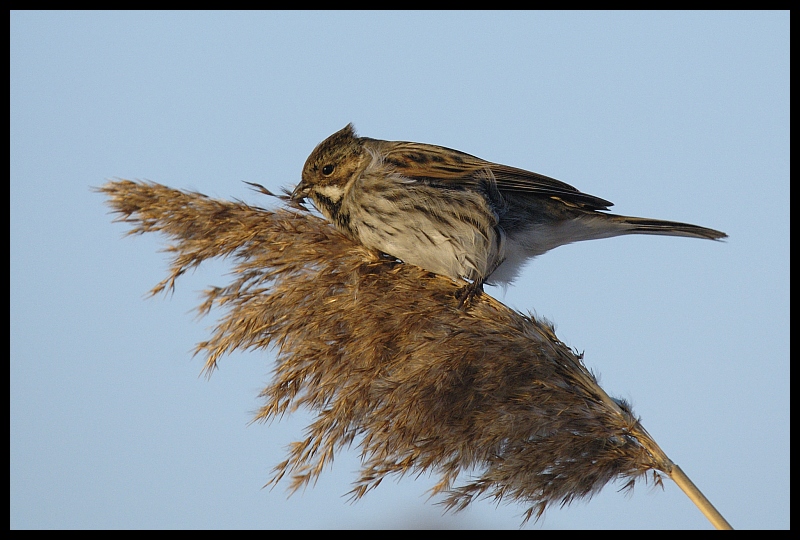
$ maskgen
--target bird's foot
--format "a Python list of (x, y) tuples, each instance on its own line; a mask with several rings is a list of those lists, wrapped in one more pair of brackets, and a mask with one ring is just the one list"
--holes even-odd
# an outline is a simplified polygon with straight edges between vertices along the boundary
[(483, 291), (483, 280), (476, 280), (465, 285), (456, 291), (455, 295), (459, 303), (458, 305), (459, 309), (466, 309), (475, 297), (479, 296)]

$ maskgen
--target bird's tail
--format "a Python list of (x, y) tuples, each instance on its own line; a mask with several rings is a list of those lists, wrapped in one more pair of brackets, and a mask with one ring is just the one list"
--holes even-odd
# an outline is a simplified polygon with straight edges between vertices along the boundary
[(610, 218), (619, 225), (619, 234), (643, 234), (688, 237), (716, 240), (721, 240), (728, 237), (727, 233), (712, 229), (685, 223), (646, 218), (642, 218), (616, 215), (609, 215)]

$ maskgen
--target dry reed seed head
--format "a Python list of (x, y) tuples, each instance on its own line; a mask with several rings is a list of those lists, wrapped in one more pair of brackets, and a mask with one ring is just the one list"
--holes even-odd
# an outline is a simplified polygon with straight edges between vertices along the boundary
[[(459, 309), (455, 294), (461, 284), (379, 255), (351, 241), (326, 222), (310, 214), (282, 208), (272, 211), (237, 202), (222, 201), (157, 185), (120, 180), (99, 188), (134, 235), (158, 230), (173, 241), (170, 276), (153, 289), (155, 293), (173, 285), (179, 274), (209, 258), (229, 255), (234, 260), (233, 280), (226, 286), (209, 288), (198, 311), (205, 314), (215, 305), (225, 308), (209, 340), (199, 343), (196, 351), (206, 356), (206, 371), (211, 372), (222, 355), (238, 348), (277, 350), (273, 382), (260, 393), (265, 402), (255, 419), (264, 421), (305, 406), (317, 414), (304, 439), (290, 446), (288, 459), (275, 468), (272, 484), (289, 474), (292, 491), (313, 482), (338, 449), (357, 443), (363, 467), (351, 493), (357, 499), (387, 476), (432, 471), (441, 477), (433, 492), (448, 492), (442, 504), (457, 511), (481, 495), (528, 505), (525, 519), (541, 516), (546, 507), (593, 495), (612, 479), (632, 484), (650, 470), (657, 481), (670, 464), (626, 405), (608, 397), (577, 355), (556, 338), (551, 324), (510, 309), (483, 293), (465, 310)], [(454, 487), (467, 474), (467, 482)]]

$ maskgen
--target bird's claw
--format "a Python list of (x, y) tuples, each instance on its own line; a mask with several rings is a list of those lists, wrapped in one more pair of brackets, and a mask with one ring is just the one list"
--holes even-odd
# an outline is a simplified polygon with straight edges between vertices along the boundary
[(472, 301), (472, 300), (483, 292), (483, 280), (476, 280), (465, 285), (456, 291), (455, 295), (459, 302), (458, 307), (460, 309), (465, 309)]

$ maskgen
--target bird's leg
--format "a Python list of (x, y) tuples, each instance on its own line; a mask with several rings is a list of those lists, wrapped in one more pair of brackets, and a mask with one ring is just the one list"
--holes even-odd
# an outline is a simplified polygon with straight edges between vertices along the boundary
[(491, 271), (487, 273), (485, 277), (475, 279), (474, 281), (465, 285), (456, 291), (456, 297), (459, 301), (459, 309), (463, 308), (469, 304), (472, 300), (474, 298), (483, 292), (483, 286), (491, 275), (505, 260), (505, 258), (497, 260), (491, 269)]
[(456, 291), (455, 296), (459, 300), (458, 309), (465, 309), (474, 298), (482, 293), (484, 281), (483, 279), (475, 279), (474, 281), (465, 285)]

